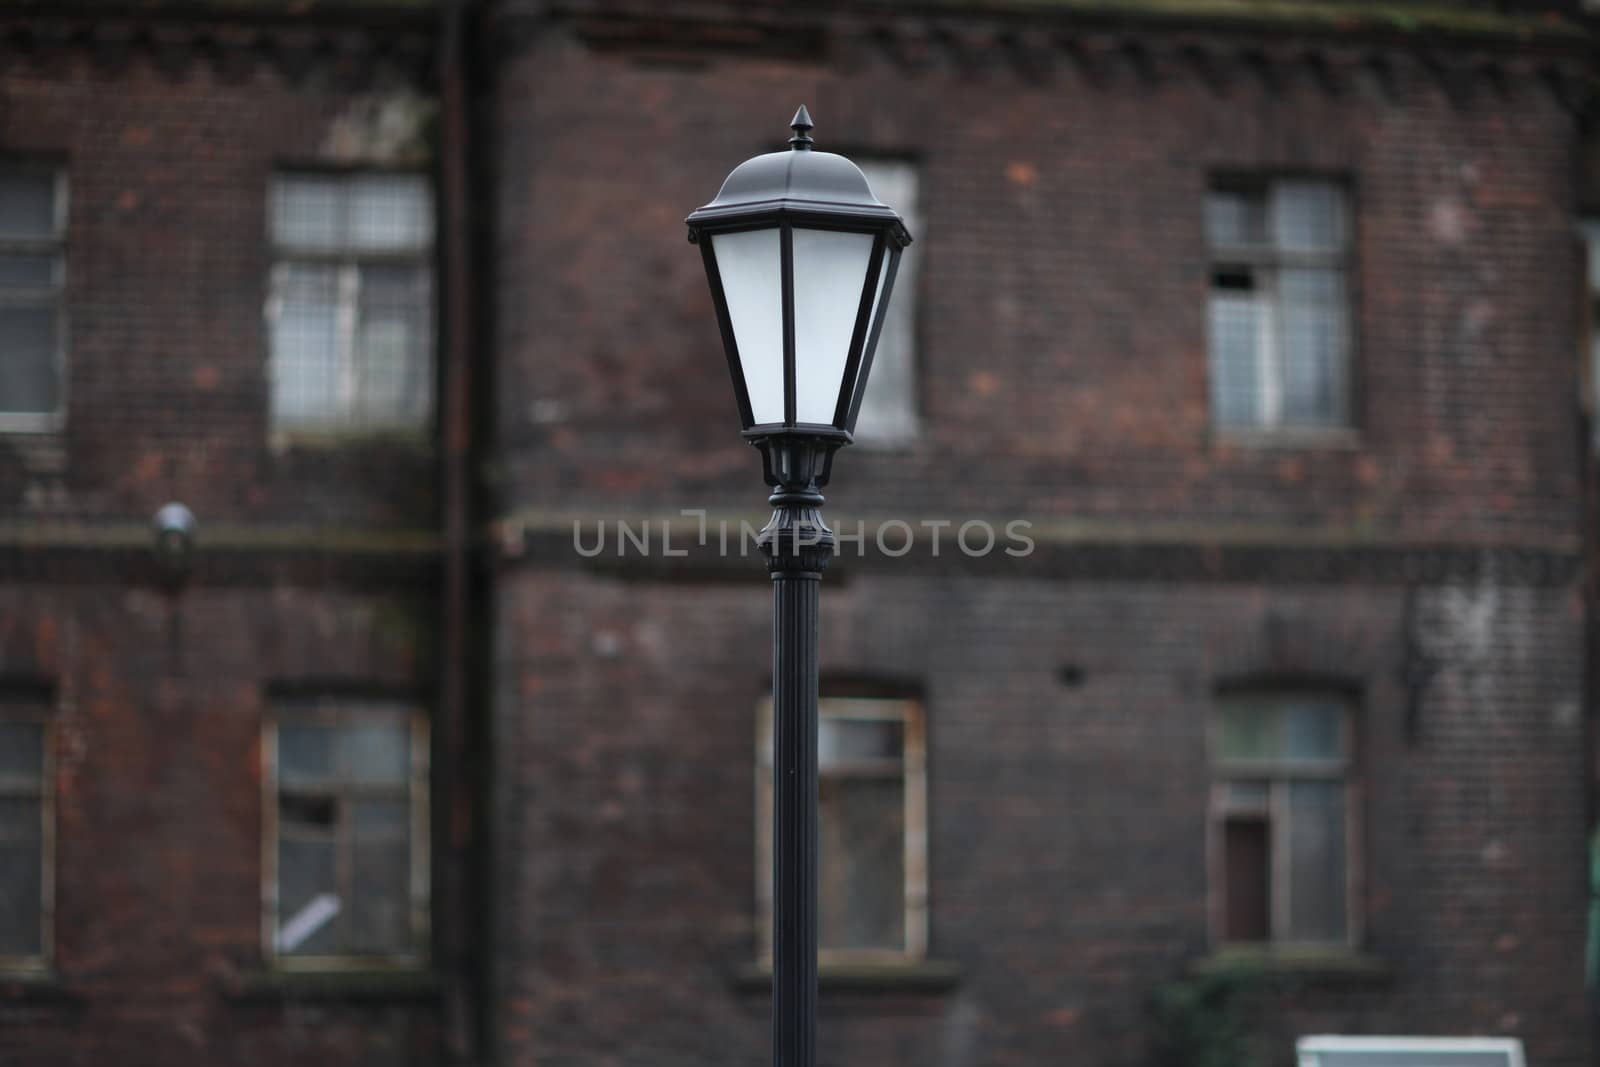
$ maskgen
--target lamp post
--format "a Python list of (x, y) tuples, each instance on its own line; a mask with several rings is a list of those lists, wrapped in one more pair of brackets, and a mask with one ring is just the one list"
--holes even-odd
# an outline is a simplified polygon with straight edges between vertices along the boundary
[(835, 542), (820, 513), (834, 452), (850, 442), (902, 251), (911, 239), (897, 213), (877, 200), (860, 169), (843, 156), (813, 151), (811, 116), (801, 106), (791, 123), (790, 149), (748, 159), (729, 174), (716, 198), (688, 216), (689, 238), (702, 252), (746, 440), (760, 450), (773, 515), (758, 537), (774, 589), (773, 928), (773, 1062), (776, 1067), (813, 1067), (815, 1059), (817, 932), (817, 739), (819, 584)]

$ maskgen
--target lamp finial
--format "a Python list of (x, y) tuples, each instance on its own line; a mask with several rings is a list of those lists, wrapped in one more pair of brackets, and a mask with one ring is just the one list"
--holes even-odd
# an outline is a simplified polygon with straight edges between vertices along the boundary
[(788, 140), (792, 149), (796, 151), (809, 151), (814, 143), (808, 132), (815, 127), (805, 106), (801, 105), (790, 123), (795, 135)]

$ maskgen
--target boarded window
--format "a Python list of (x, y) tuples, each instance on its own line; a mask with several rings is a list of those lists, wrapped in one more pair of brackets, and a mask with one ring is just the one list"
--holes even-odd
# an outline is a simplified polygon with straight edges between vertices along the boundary
[(270, 214), (275, 252), (267, 313), (271, 352), (272, 408), (275, 425), (290, 427), (416, 425), (430, 415), (433, 392), (432, 206), (427, 182), (421, 176), (396, 174), (294, 174), (278, 176), (273, 185)]
[(49, 736), (42, 706), (7, 700), (0, 711), (0, 767), (0, 966), (42, 966), (48, 956), (51, 864), (49, 761)]
[(858, 415), (855, 436), (859, 444), (891, 446), (909, 441), (917, 432), (915, 345), (920, 248), (926, 248), (920, 212), (917, 169), (904, 161), (868, 160), (859, 163), (878, 199), (898, 211), (915, 240), (902, 253), (889, 306)]
[(426, 770), (425, 730), (421, 717), (409, 708), (342, 701), (281, 708), (275, 727), (271, 856), (272, 880), (267, 893), (272, 953), (282, 961), (345, 957), (421, 959), (427, 927)]
[(1213, 189), (1207, 198), (1206, 223), (1212, 270), (1209, 309), (1210, 386), (1213, 421), (1223, 428), (1328, 428), (1349, 424), (1350, 332), (1348, 303), (1349, 233), (1347, 199), (1341, 186), (1325, 180), (1287, 179), (1265, 183), (1237, 183)]
[[(920, 958), (926, 951), (926, 809), (923, 726), (920, 706), (910, 701), (873, 699), (823, 699), (819, 705), (818, 752), (818, 909), (819, 953), (823, 959)], [(772, 713), (770, 701), (763, 704), (758, 741), (758, 883), (765, 958), (771, 952), (772, 760)]]
[(65, 203), (65, 177), (50, 168), (0, 167), (0, 429), (21, 431), (54, 429), (64, 408), (63, 351), (64, 343)]
[(1214, 885), (1220, 940), (1230, 942), (1347, 943), (1352, 937), (1351, 847), (1350, 716), (1343, 701), (1315, 695), (1272, 695), (1225, 699), (1217, 712), (1213, 797)]

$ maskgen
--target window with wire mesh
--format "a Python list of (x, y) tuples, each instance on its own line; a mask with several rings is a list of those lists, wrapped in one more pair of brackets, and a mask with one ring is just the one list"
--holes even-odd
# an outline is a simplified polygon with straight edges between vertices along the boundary
[(31, 701), (18, 702), (7, 699), (0, 703), (0, 968), (43, 966), (48, 955), (50, 898), (51, 798), (48, 776), (48, 729), (43, 707)]
[(272, 412), (276, 426), (313, 428), (417, 425), (430, 416), (433, 392), (432, 206), (428, 182), (420, 174), (279, 174), (273, 182), (270, 214), (274, 253), (267, 316), (270, 338)]
[(918, 172), (914, 164), (903, 160), (863, 159), (858, 162), (877, 198), (898, 211), (915, 240), (901, 254), (890, 304), (882, 328), (858, 416), (855, 434), (857, 444), (891, 446), (905, 443), (916, 435), (918, 425), (915, 371), (915, 330), (917, 315), (919, 249), (926, 246), (919, 201)]
[(270, 953), (283, 963), (352, 958), (420, 961), (424, 954), (428, 902), (426, 812), (426, 735), (423, 717), (405, 706), (340, 701), (304, 703), (280, 708), (272, 728), (272, 765), (267, 900)]
[[(819, 703), (818, 746), (818, 915), (819, 957), (825, 961), (917, 959), (925, 956), (927, 933), (926, 894), (926, 797), (924, 728), (920, 705), (908, 700), (823, 698)], [(762, 958), (771, 958), (772, 900), (772, 804), (773, 721), (771, 699), (763, 702), (758, 719), (757, 820), (757, 872)]]
[(1356, 854), (1351, 771), (1352, 727), (1348, 706), (1339, 698), (1317, 694), (1267, 694), (1224, 698), (1217, 711), (1214, 736), (1215, 772), (1211, 805), (1214, 909), (1219, 940), (1225, 943), (1347, 944), (1354, 939), (1353, 859)]
[(1235, 182), (1213, 186), (1206, 201), (1206, 225), (1211, 263), (1209, 310), (1210, 397), (1213, 422), (1220, 427), (1252, 429), (1338, 428), (1349, 424), (1351, 343), (1349, 316), (1350, 230), (1347, 196), (1339, 182), (1294, 178), (1255, 183)]
[(0, 429), (20, 431), (53, 429), (64, 408), (63, 356), (66, 195), (64, 175), (52, 168), (0, 164)]

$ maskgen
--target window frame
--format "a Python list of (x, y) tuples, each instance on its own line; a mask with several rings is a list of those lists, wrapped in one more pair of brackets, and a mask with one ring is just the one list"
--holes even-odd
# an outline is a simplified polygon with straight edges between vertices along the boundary
[(54, 924), (56, 885), (56, 723), (48, 700), (7, 700), (0, 707), (0, 718), (7, 722), (37, 723), (41, 730), (41, 767), (35, 793), (19, 783), (13, 784), (0, 777), (0, 796), (37, 797), (40, 807), (40, 900), (39, 904), (40, 952), (32, 955), (13, 955), (0, 953), (0, 974), (30, 974), (47, 973), (53, 965), (55, 953)]
[(53, 206), (52, 235), (46, 238), (0, 238), (0, 254), (49, 255), (54, 259), (53, 283), (44, 289), (28, 291), (28, 296), (8, 301), (6, 288), (0, 287), (0, 302), (36, 306), (47, 302), (54, 305), (55, 341), (50, 367), (55, 376), (55, 407), (49, 412), (0, 412), (0, 434), (45, 434), (60, 432), (65, 426), (69, 402), (67, 364), (68, 340), (67, 291), (68, 265), (69, 181), (67, 168), (58, 162), (14, 160), (0, 160), (0, 171), (16, 174), (47, 175), (53, 180)]
[[(268, 966), (281, 971), (422, 970), (431, 958), (432, 852), (430, 821), (430, 724), (426, 713), (414, 703), (401, 700), (328, 698), (274, 702), (262, 725), (262, 950)], [(278, 746), (280, 727), (286, 722), (313, 724), (336, 728), (353, 718), (397, 714), (402, 715), (408, 730), (409, 763), (406, 790), (409, 808), (408, 950), (394, 953), (313, 955), (279, 952), (277, 944), (279, 925), (279, 814), (280, 792)], [(336, 850), (348, 848), (348, 839), (342, 835), (336, 838)], [(341, 780), (335, 794), (342, 800), (349, 792)]]
[[(268, 256), (267, 289), (263, 306), (267, 375), (268, 423), (273, 433), (292, 436), (412, 431), (429, 427), (436, 417), (438, 398), (438, 330), (439, 326), (437, 189), (433, 174), (428, 169), (371, 167), (340, 168), (312, 165), (284, 165), (274, 168), (268, 178), (265, 214)], [(423, 410), (415, 415), (376, 415), (359, 412), (359, 392), (355, 385), (362, 302), (361, 276), (365, 268), (417, 268), (424, 296), (418, 339), (424, 349), (421, 371), (428, 390)], [(403, 249), (360, 249), (349, 243), (326, 246), (302, 245), (279, 240), (279, 185), (286, 180), (311, 179), (339, 184), (341, 227), (347, 229), (356, 186), (363, 177), (396, 177), (418, 179), (425, 187), (428, 212), (420, 243)], [(274, 338), (291, 270), (298, 267), (322, 267), (335, 271), (335, 347), (337, 410), (330, 415), (306, 417), (285, 415), (277, 407), (277, 363)]]
[[(1364, 940), (1362, 889), (1364, 885), (1362, 799), (1355, 702), (1349, 694), (1310, 687), (1219, 692), (1210, 709), (1207, 728), (1208, 784), (1206, 839), (1209, 941), (1219, 950), (1356, 949)], [(1293, 834), (1288, 795), (1292, 782), (1338, 782), (1343, 784), (1344, 936), (1329, 940), (1294, 938), (1287, 933), (1291, 915), (1290, 842)], [(1280, 714), (1284, 707), (1298, 701), (1331, 705), (1339, 710), (1341, 756), (1336, 759), (1223, 759), (1221, 733), (1225, 710), (1247, 706), (1270, 707)], [(1227, 938), (1229, 894), (1223, 835), (1228, 818), (1238, 815), (1263, 814), (1269, 826), (1269, 936), (1259, 941)], [(1229, 800), (1229, 785), (1244, 782), (1265, 782), (1268, 798), (1264, 806), (1241, 805)]]
[[(1358, 342), (1357, 209), (1354, 185), (1345, 175), (1321, 172), (1272, 171), (1212, 173), (1206, 185), (1201, 216), (1206, 257), (1206, 311), (1207, 405), (1212, 433), (1226, 439), (1270, 438), (1274, 439), (1339, 438), (1357, 431)], [(1284, 379), (1283, 303), (1279, 281), (1282, 271), (1296, 269), (1337, 271), (1342, 289), (1338, 307), (1342, 316), (1343, 338), (1336, 407), (1328, 422), (1285, 421), (1283, 415)], [(1217, 371), (1211, 333), (1212, 308), (1219, 292), (1215, 279), (1220, 272), (1242, 269), (1251, 271), (1259, 316), (1256, 352), (1257, 404), (1262, 417), (1249, 423), (1222, 423), (1211, 391)], [(1296, 182), (1325, 184), (1337, 193), (1339, 242), (1334, 250), (1300, 250), (1280, 248), (1272, 230), (1273, 204), (1278, 186)], [(1267, 228), (1262, 240), (1253, 244), (1219, 245), (1212, 241), (1209, 219), (1212, 197), (1220, 194), (1260, 198)]]
[[(929, 935), (926, 713), (920, 701), (910, 698), (824, 696), (818, 702), (819, 724), (825, 717), (861, 721), (896, 721), (902, 723), (902, 749), (899, 763), (903, 795), (903, 878), (904, 948), (839, 949), (819, 945), (818, 958), (820, 965), (879, 964), (907, 964), (927, 959)], [(772, 963), (772, 866), (773, 802), (770, 776), (774, 718), (770, 694), (759, 703), (756, 719), (756, 755), (754, 771), (756, 822), (756, 846), (757, 958), (764, 966)], [(819, 783), (829, 775), (819, 766)], [(849, 774), (857, 773), (864, 768), (851, 768)]]

